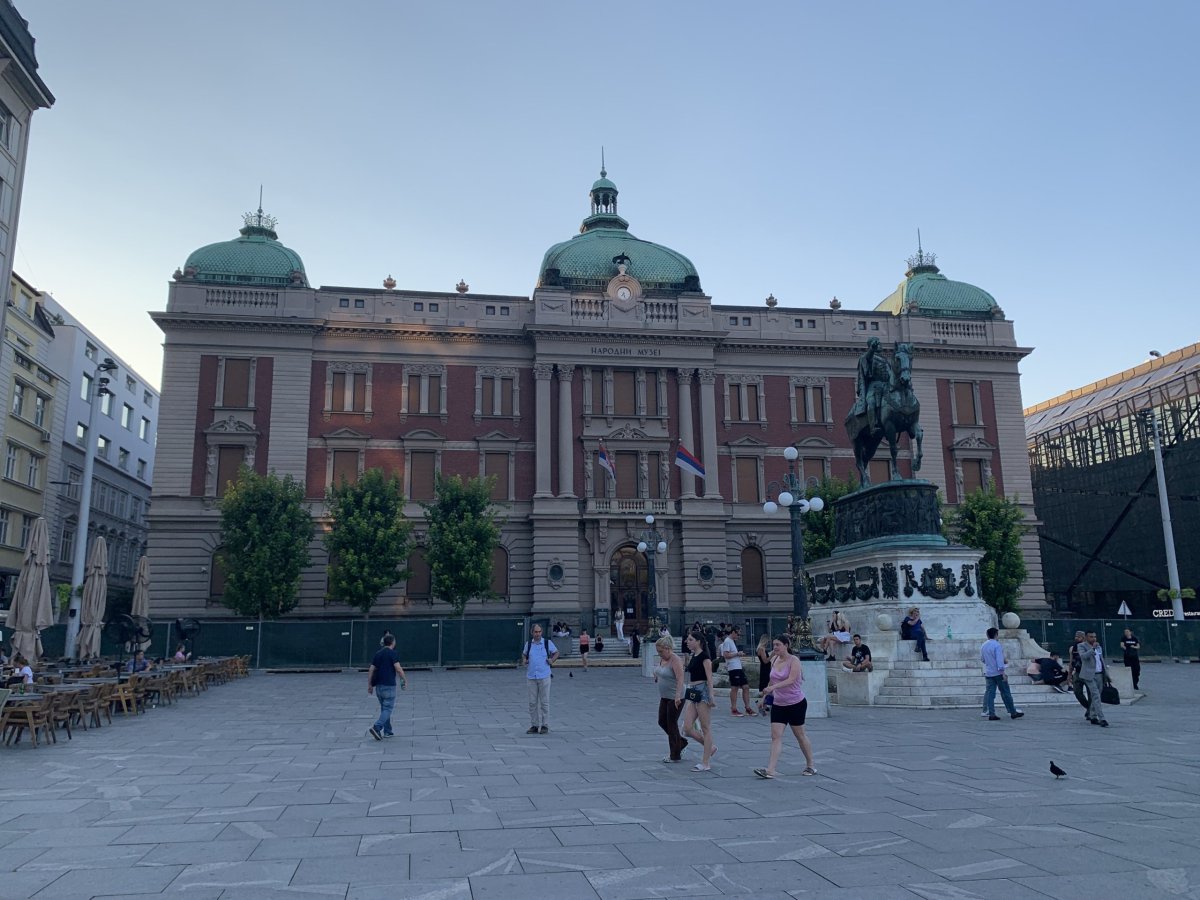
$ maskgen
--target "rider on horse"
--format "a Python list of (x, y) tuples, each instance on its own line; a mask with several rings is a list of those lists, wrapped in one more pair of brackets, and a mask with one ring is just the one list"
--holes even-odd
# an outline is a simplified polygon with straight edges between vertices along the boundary
[(890, 380), (890, 368), (886, 360), (880, 353), (880, 339), (872, 336), (868, 342), (867, 349), (858, 360), (856, 383), (856, 401), (850, 412), (850, 416), (866, 414), (869, 429), (874, 433), (882, 428), (880, 411), (883, 398), (889, 388)]

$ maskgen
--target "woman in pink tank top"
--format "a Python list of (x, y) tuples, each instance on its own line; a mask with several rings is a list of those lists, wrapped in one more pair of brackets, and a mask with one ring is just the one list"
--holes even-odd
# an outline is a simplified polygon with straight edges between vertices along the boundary
[(770, 779), (776, 777), (776, 766), (782, 747), (782, 741), (785, 727), (790, 727), (805, 757), (806, 767), (801, 774), (808, 776), (816, 774), (811, 744), (804, 730), (807, 707), (807, 702), (803, 690), (803, 674), (800, 660), (790, 652), (790, 636), (781, 635), (772, 642), (771, 669), (767, 693), (773, 694), (773, 705), (771, 709), (771, 742), (768, 767), (754, 769), (754, 773), (761, 778)]

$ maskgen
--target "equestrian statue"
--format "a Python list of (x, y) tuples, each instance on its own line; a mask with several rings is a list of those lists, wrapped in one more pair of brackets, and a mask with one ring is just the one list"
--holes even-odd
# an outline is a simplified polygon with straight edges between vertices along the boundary
[(856, 400), (846, 417), (845, 426), (853, 448), (862, 486), (870, 486), (869, 464), (883, 440), (887, 440), (890, 452), (890, 480), (901, 480), (897, 457), (900, 434), (907, 434), (916, 447), (912, 462), (913, 473), (919, 471), (921, 463), (923, 430), (919, 424), (920, 405), (912, 389), (911, 368), (914, 349), (911, 343), (898, 343), (891, 363), (881, 354), (879, 338), (871, 337), (866, 351), (858, 359), (856, 382)]

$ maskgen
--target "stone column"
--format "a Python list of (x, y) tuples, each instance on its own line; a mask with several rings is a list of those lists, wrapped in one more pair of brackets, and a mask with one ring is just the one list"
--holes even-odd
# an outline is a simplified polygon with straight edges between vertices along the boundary
[(572, 406), (572, 381), (574, 366), (559, 364), (558, 369), (558, 386), (559, 392), (558, 415), (558, 464), (559, 472), (558, 487), (558, 497), (574, 498), (573, 477), (573, 430), (574, 426)]
[(706, 471), (705, 486), (705, 498), (720, 499), (716, 431), (715, 380), (715, 369), (701, 369), (698, 373), (700, 384), (702, 443), (702, 461)]
[[(678, 399), (679, 407), (679, 441), (690, 453), (696, 453), (699, 448), (694, 444), (694, 435), (691, 390), (693, 371), (689, 369), (678, 369), (677, 374), (679, 385)], [(681, 498), (688, 499), (695, 497), (695, 476), (680, 468)]]
[(548, 364), (536, 364), (534, 368), (536, 404), (536, 481), (535, 498), (546, 498), (553, 497), (551, 482), (551, 407), (550, 382), (553, 372), (553, 366)]

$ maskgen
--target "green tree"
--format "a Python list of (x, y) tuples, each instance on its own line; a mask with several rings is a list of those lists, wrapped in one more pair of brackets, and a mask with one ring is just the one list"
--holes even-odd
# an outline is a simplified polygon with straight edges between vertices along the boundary
[(986, 486), (969, 494), (951, 514), (950, 532), (960, 544), (985, 552), (979, 564), (980, 588), (985, 600), (1001, 614), (1016, 610), (1021, 585), (1027, 576), (1027, 570), (1020, 546), (1020, 539), (1026, 528), (1023, 513), (1016, 499), (1009, 499), (997, 494), (993, 481)]
[(324, 540), (329, 556), (327, 598), (356, 608), (368, 615), (382, 591), (410, 575), (405, 565), (411, 549), (410, 537), (411, 525), (403, 517), (404, 499), (398, 479), (376, 468), (365, 471), (356, 483), (343, 482), (329, 489), (327, 497), (332, 525)]
[(821, 512), (810, 512), (804, 516), (805, 529), (803, 538), (805, 562), (812, 562), (829, 557), (834, 547), (834, 521), (833, 502), (858, 488), (857, 481), (825, 477), (817, 486), (805, 488), (805, 498), (820, 496), (825, 503)]
[(290, 475), (280, 477), (274, 473), (262, 476), (243, 466), (235, 482), (230, 483), (220, 503), (221, 521), (221, 538), (224, 550), (225, 588), (221, 602), (238, 614), (268, 619), (278, 618), (296, 606), (301, 573), (309, 561), (308, 545), (313, 535), (313, 524), (304, 501), (304, 486)]
[(492, 478), (474, 478), (465, 480), (458, 476), (444, 478), (439, 475), (436, 480), (434, 501), (423, 505), (426, 514), (428, 543), (426, 556), (431, 572), (431, 589), (434, 597), (451, 605), (456, 615), (462, 615), (468, 601), (475, 597), (491, 597), (492, 557), (498, 542), (500, 531), (490, 497)]

